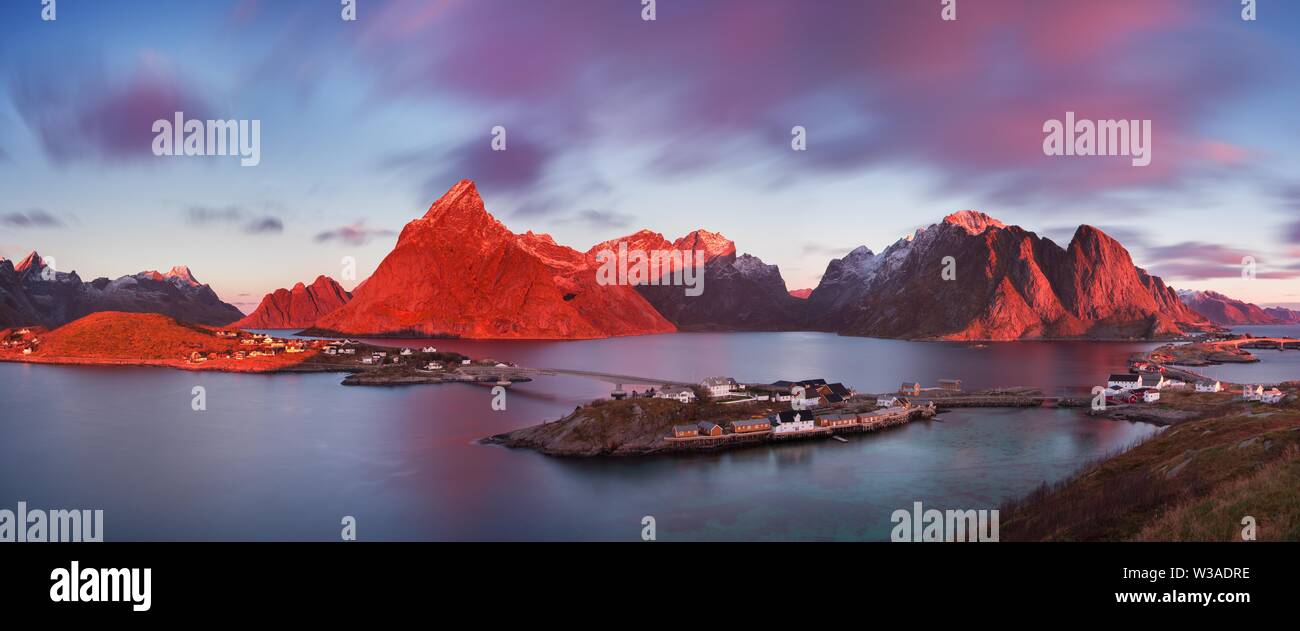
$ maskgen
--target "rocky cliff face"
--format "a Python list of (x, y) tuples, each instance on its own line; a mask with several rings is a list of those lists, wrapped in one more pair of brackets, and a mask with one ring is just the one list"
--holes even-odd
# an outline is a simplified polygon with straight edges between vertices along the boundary
[(698, 296), (688, 295), (685, 287), (668, 285), (641, 285), (636, 288), (655, 308), (677, 327), (688, 330), (790, 330), (799, 328), (802, 318), (803, 301), (790, 295), (777, 266), (764, 264), (760, 259), (747, 254), (737, 257), (733, 252), (715, 257), (704, 264), (702, 290)]
[(1116, 241), (1095, 228), (1081, 225), (1067, 249), (1016, 226), (1006, 225), (982, 213), (963, 211), (892, 245), (878, 256), (863, 247), (832, 263), (808, 301), (810, 327), (857, 335), (964, 340), (1075, 337), (1163, 337), (1207, 326), (1206, 320), (1186, 307), (1162, 281), (1135, 267), (1127, 251)]
[[(693, 259), (700, 252), (704, 261), (699, 295), (690, 295), (684, 286), (668, 284), (641, 284), (635, 288), (659, 313), (679, 328), (687, 330), (787, 330), (798, 327), (802, 319), (802, 302), (789, 295), (778, 268), (748, 254), (737, 256), (735, 244), (720, 233), (699, 229), (670, 242), (660, 233), (644, 230), (593, 246), (586, 254), (594, 260), (599, 252), (606, 251), (617, 254), (625, 244), (627, 252), (690, 252)], [(659, 269), (661, 277), (676, 270), (675, 264)]]
[(3, 272), (9, 262), (0, 263), (0, 292), (6, 304), (4, 313), (19, 314), (12, 324), (58, 326), (92, 313), (107, 311), (162, 314), (184, 322), (212, 325), (226, 325), (244, 315), (235, 307), (223, 302), (209, 286), (198, 282), (188, 268), (179, 265), (166, 273), (147, 271), (113, 280), (98, 278), (88, 283), (82, 281), (76, 272), (59, 272), (49, 267), (38, 253), (33, 252), (12, 268), (15, 279)]
[(318, 320), (315, 329), (345, 334), (447, 336), (473, 338), (574, 339), (670, 332), (676, 329), (629, 286), (597, 284), (595, 269), (584, 254), (557, 244), (548, 235), (516, 235), (488, 214), (474, 184), (468, 180), (459, 183), (431, 206), (425, 215), (406, 224), (393, 249), (347, 305)]
[(1220, 293), (1209, 291), (1181, 291), (1177, 294), (1187, 306), (1216, 324), (1224, 326), (1259, 324), (1269, 325), (1294, 323), (1300, 320), (1299, 313), (1282, 308), (1273, 308), (1265, 309), (1253, 304), (1231, 298)]
[(352, 294), (332, 279), (323, 275), (317, 277), (311, 285), (298, 283), (289, 289), (281, 288), (265, 296), (257, 308), (247, 316), (236, 322), (231, 326), (249, 329), (281, 329), (310, 327), (320, 318), (337, 310), (351, 300)]
[(0, 259), (0, 328), (39, 325), (43, 323), (43, 318), (30, 300), (22, 284), (13, 262), (6, 259)]

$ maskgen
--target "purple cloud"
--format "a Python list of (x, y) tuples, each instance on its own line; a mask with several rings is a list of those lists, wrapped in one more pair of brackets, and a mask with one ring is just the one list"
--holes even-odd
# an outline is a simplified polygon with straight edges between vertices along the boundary
[(1186, 242), (1173, 245), (1146, 247), (1145, 258), (1153, 274), (1166, 278), (1176, 278), (1190, 280), (1201, 280), (1225, 278), (1240, 278), (1247, 257), (1253, 259), (1257, 267), (1256, 278), (1265, 279), (1289, 279), (1300, 278), (1300, 264), (1269, 265), (1256, 253), (1216, 244), (1200, 242)]
[(160, 119), (173, 119), (176, 112), (183, 112), (187, 118), (207, 118), (208, 109), (203, 100), (172, 76), (155, 57), (148, 57), (131, 78), (118, 82), (110, 80), (102, 68), (74, 67), (32, 70), (14, 79), (10, 91), (15, 108), (27, 126), (39, 140), (48, 157), (61, 164), (90, 159), (116, 160), (127, 159), (152, 159), (153, 122)]
[[(452, 98), (485, 107), (559, 149), (538, 153), (508, 168), (480, 156), (459, 155), (456, 177), (482, 177), (472, 169), (503, 170), (507, 186), (530, 186), (549, 163), (565, 156), (567, 147), (597, 137), (649, 150), (648, 167), (669, 175), (735, 164), (737, 153), (769, 161), (792, 178), (881, 165), (924, 165), (937, 171), (944, 186), (985, 192), (986, 199), (1021, 202), (1042, 195), (1080, 196), (1135, 189), (1174, 188), (1250, 161), (1251, 152), (1200, 132), (1201, 118), (1255, 81), (1248, 59), (1266, 55), (1268, 48), (1244, 32), (1225, 31), (1210, 2), (1100, 0), (1084, 3), (1007, 0), (985, 2), (953, 23), (943, 23), (928, 3), (757, 3), (720, 1), (676, 4), (652, 23), (640, 21), (636, 5), (555, 0), (544, 6), (547, 28), (537, 28), (538, 13), (499, 3), (397, 0), (377, 9), (360, 39), (362, 56), (373, 61), (384, 98)], [(1151, 119), (1153, 123), (1153, 164), (1134, 169), (1126, 159), (1060, 160), (1042, 155), (1043, 121), (1063, 117), (1068, 110), (1087, 118)], [(797, 155), (787, 149), (792, 125), (809, 128), (809, 152)]]
[(0, 224), (13, 228), (41, 228), (60, 227), (64, 225), (62, 221), (42, 209), (36, 208), (25, 211), (15, 211), (0, 216)]
[(363, 245), (373, 238), (395, 236), (396, 232), (391, 230), (366, 227), (363, 219), (353, 224), (342, 226), (338, 228), (318, 233), (313, 240), (321, 243), (337, 241), (350, 245), (357, 246)]

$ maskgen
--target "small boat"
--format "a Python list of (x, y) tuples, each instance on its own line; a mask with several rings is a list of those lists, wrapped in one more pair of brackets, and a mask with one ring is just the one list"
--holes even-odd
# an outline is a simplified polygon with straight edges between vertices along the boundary
[(833, 439), (843, 443), (845, 443), (849, 442), (848, 440), (840, 436), (832, 436)]

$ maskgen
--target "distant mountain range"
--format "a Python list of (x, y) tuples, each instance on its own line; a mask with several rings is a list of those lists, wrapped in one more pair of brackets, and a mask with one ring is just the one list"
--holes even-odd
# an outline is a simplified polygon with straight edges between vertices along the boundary
[[(112, 310), (162, 313), (183, 321), (248, 328), (308, 328), (311, 333), (357, 336), (440, 336), (491, 339), (580, 339), (693, 330), (810, 330), (905, 339), (990, 340), (1061, 338), (1163, 338), (1211, 328), (1216, 324), (1296, 322), (1297, 311), (1259, 308), (1208, 292), (1176, 292), (1138, 266), (1120, 243), (1094, 227), (1080, 225), (1067, 247), (976, 211), (961, 211), (900, 240), (877, 255), (863, 245), (829, 263), (817, 287), (789, 291), (778, 268), (748, 254), (739, 254), (734, 243), (721, 234), (699, 229), (673, 241), (647, 229), (579, 251), (556, 243), (548, 234), (513, 233), (488, 212), (472, 181), (459, 182), (402, 230), (395, 246), (371, 276), (349, 293), (328, 276), (266, 295), (256, 310), (245, 317), (182, 268), (82, 283), (75, 273), (39, 274), (42, 264), (35, 252), (17, 266), (0, 259), (0, 325), (59, 324), (93, 311)], [(601, 276), (612, 252), (698, 252), (703, 262), (699, 296), (672, 284), (610, 282)], [(676, 263), (665, 263), (659, 274), (682, 274)]]
[(0, 326), (40, 325), (56, 327), (94, 312), (111, 311), (163, 314), (181, 321), (210, 325), (226, 325), (244, 316), (237, 308), (222, 301), (210, 287), (197, 281), (188, 268), (179, 265), (167, 272), (147, 271), (114, 279), (98, 278), (88, 283), (82, 281), (76, 272), (59, 272), (49, 267), (36, 251), (15, 265), (7, 259), (0, 259)]
[(1300, 323), (1300, 312), (1280, 307), (1265, 308), (1239, 300), (1234, 299), (1217, 292), (1181, 290), (1178, 294), (1181, 300), (1191, 308), (1204, 316), (1215, 324), (1224, 326), (1243, 325), (1265, 325), (1296, 324)]

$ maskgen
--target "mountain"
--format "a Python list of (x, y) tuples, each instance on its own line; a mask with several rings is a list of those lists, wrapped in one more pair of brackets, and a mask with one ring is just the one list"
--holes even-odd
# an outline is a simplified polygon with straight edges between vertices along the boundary
[(1300, 311), (1293, 310), (1282, 307), (1270, 307), (1263, 310), (1276, 320), (1278, 324), (1300, 324)]
[(349, 335), (404, 335), (531, 339), (578, 339), (671, 332), (676, 329), (629, 286), (598, 284), (593, 262), (584, 253), (556, 244), (549, 235), (513, 233), (487, 212), (473, 182), (464, 179), (431, 205), (427, 213), (404, 226), (395, 246), (346, 305), (320, 319), (312, 330)]
[(22, 284), (18, 273), (13, 263), (7, 259), (0, 259), (0, 328), (36, 325), (42, 322), (41, 315), (31, 302)]
[(679, 328), (687, 330), (790, 330), (798, 327), (802, 319), (803, 301), (790, 295), (777, 266), (766, 264), (756, 257), (746, 254), (737, 257), (733, 251), (713, 258), (705, 264), (699, 295), (688, 295), (686, 287), (674, 285), (638, 285), (636, 290), (667, 319)]
[(1007, 340), (1025, 338), (1097, 338), (1164, 337), (1208, 327), (1206, 319), (1186, 307), (1163, 281), (1136, 267), (1122, 245), (1093, 226), (1080, 226), (1068, 247), (1063, 249), (1050, 240), (975, 211), (962, 211), (895, 243), (877, 256), (863, 247), (830, 264), (819, 285), (808, 298), (809, 327), (849, 334), (880, 337), (967, 340)]
[[(703, 252), (704, 268), (699, 295), (689, 295), (685, 286), (669, 284), (638, 284), (636, 289), (657, 311), (678, 328), (692, 330), (789, 330), (802, 320), (801, 301), (790, 296), (778, 268), (748, 254), (737, 256), (735, 244), (720, 233), (699, 229), (671, 242), (655, 231), (645, 230), (597, 244), (587, 251), (587, 256), (595, 262), (597, 253), (604, 251), (619, 254), (623, 245), (628, 253), (676, 252), (689, 253)], [(661, 277), (676, 270), (677, 265), (671, 264), (658, 270)]]
[(310, 286), (299, 282), (290, 289), (279, 289), (265, 296), (257, 308), (247, 316), (233, 323), (234, 327), (252, 329), (281, 329), (310, 327), (320, 318), (338, 309), (351, 300), (352, 295), (334, 280), (323, 275), (317, 277)]
[(1177, 292), (1181, 300), (1189, 307), (1207, 318), (1215, 324), (1226, 326), (1257, 324), (1286, 324), (1300, 321), (1300, 313), (1279, 307), (1267, 309), (1211, 291), (1195, 291), (1186, 290)]
[(182, 321), (210, 325), (225, 325), (244, 316), (237, 308), (222, 301), (208, 285), (200, 283), (186, 267), (178, 266), (165, 273), (146, 271), (112, 280), (100, 277), (86, 284), (76, 272), (57, 272), (37, 252), (33, 252), (12, 268), (15, 279), (6, 274), (9, 262), (0, 263), (0, 293), (6, 305), (0, 310), (0, 318), (9, 317), (14, 313), (21, 314), (10, 324), (58, 326), (95, 312), (110, 311), (162, 314)]

